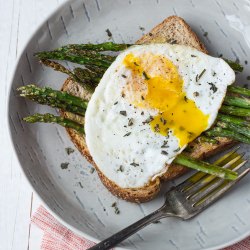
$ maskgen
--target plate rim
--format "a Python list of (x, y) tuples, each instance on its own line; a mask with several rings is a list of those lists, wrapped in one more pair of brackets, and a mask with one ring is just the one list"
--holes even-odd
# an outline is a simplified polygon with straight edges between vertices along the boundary
[[(36, 189), (34, 184), (31, 181), (26, 174), (22, 165), (19, 159), (19, 156), (16, 148), (14, 144), (13, 135), (11, 128), (10, 115), (9, 117), (10, 111), (11, 95), (12, 95), (11, 91), (12, 89), (11, 87), (13, 84), (19, 63), (20, 63), (21, 59), (27, 48), (27, 47), (31, 42), (40, 29), (45, 25), (48, 20), (53, 18), (60, 10), (62, 10), (71, 3), (76, 2), (73, 0), (67, 0), (62, 3), (57, 7), (37, 25), (37, 27), (31, 34), (25, 43), (22, 50), (19, 54), (11, 73), (13, 75), (10, 77), (8, 94), (7, 101), (8, 102), (7, 109), (7, 116), (8, 138), (10, 139), (12, 152), (13, 151), (17, 159), (17, 162), (21, 170), (22, 174), (25, 178), (27, 182), (34, 192), (39, 198), (42, 202), (42, 204), (45, 208), (58, 222), (81, 237), (83, 237), (95, 243), (102, 242), (98, 239), (89, 235), (75, 227), (76, 226), (71, 225), (67, 222), (49, 207), (45, 201), (40, 195)], [(250, 225), (247, 232), (237, 237), (232, 240), (225, 243), (219, 245), (215, 245), (207, 248), (203, 248), (202, 250), (216, 250), (231, 246), (247, 238), (250, 234)], [(117, 250), (129, 250), (129, 248), (116, 247)], [(84, 1), (92, 1), (90, 0), (81, 0)]]

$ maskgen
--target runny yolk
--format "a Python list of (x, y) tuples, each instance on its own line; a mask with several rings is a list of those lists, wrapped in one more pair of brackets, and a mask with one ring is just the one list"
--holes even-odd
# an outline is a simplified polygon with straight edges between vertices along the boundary
[(174, 135), (179, 139), (179, 146), (181, 147), (187, 144), (198, 136), (207, 128), (209, 115), (206, 115), (198, 108), (193, 100), (187, 98), (183, 88), (183, 79), (179, 74), (176, 66), (172, 62), (162, 55), (156, 55), (149, 53), (136, 57), (131, 53), (124, 58), (124, 63), (127, 68), (131, 70), (131, 76), (127, 80), (127, 84), (124, 89), (125, 94), (130, 96), (130, 100), (135, 107), (148, 108), (158, 110), (158, 114), (150, 122), (151, 129), (157, 133), (167, 136), (169, 131), (173, 131)]

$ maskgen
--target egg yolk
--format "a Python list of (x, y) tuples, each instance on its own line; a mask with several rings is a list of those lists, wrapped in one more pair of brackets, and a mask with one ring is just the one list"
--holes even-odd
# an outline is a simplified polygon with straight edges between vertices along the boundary
[(172, 62), (162, 55), (155, 55), (151, 53), (144, 54), (137, 57), (130, 53), (124, 59), (124, 64), (131, 72), (131, 76), (127, 78), (127, 83), (124, 88), (124, 92), (129, 98), (130, 103), (131, 103), (137, 107), (154, 109), (158, 111), (158, 114), (149, 121), (152, 130), (166, 137), (171, 130), (179, 140), (179, 146), (181, 147), (189, 143), (202, 133), (208, 126), (209, 115), (206, 115), (198, 108), (193, 100), (187, 98), (183, 88), (183, 79), (179, 74), (176, 66)]

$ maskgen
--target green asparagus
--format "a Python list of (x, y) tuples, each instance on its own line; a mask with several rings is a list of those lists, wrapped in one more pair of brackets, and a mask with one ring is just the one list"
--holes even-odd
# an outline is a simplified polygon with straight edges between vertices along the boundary
[(111, 63), (108, 61), (97, 58), (92, 57), (85, 55), (87, 56), (82, 56), (71, 54), (66, 53), (62, 51), (50, 51), (46, 52), (39, 52), (34, 55), (40, 59), (57, 60), (64, 60), (68, 61), (82, 65), (92, 65), (100, 67), (105, 68), (105, 69), (109, 67)]
[(74, 74), (83, 82), (90, 84), (90, 85), (92, 89), (95, 88), (100, 81), (102, 79), (99, 76), (88, 69), (83, 69), (78, 67), (74, 69)]
[(220, 121), (219, 121), (215, 124), (218, 126), (222, 128), (225, 128), (240, 134), (242, 134), (249, 138), (250, 138), (250, 131), (249, 127), (244, 126), (240, 125), (236, 125), (231, 123), (227, 123)]
[(21, 91), (20, 96), (26, 97), (30, 99), (39, 103), (48, 105), (54, 107), (61, 108), (67, 111), (74, 112), (81, 115), (84, 115), (88, 104), (88, 102), (76, 96), (74, 96), (62, 91), (54, 90), (48, 87), (40, 88), (34, 85), (25, 85), (27, 86), (20, 87), (17, 91)]
[(205, 132), (206, 135), (210, 137), (227, 137), (244, 143), (249, 144), (250, 144), (250, 138), (247, 137), (239, 133), (235, 132), (231, 130), (218, 127), (215, 127)]
[(249, 89), (237, 86), (229, 86), (228, 89), (229, 92), (233, 93), (242, 94), (240, 95), (250, 96), (250, 91)]
[(250, 127), (250, 121), (248, 121), (244, 119), (229, 115), (227, 115), (219, 113), (217, 116), (217, 120), (222, 121), (226, 123), (231, 123), (236, 125), (240, 125)]
[(238, 72), (242, 72), (244, 68), (243, 67), (243, 66), (238, 63), (231, 60), (225, 59), (224, 59), (234, 71)]
[(53, 68), (56, 72), (57, 71), (64, 73), (68, 75), (74, 80), (77, 82), (82, 82), (73, 72), (67, 69), (67, 68), (60, 64), (60, 63), (45, 59), (41, 59), (40, 62), (46, 66), (49, 67)]
[(82, 134), (84, 134), (84, 126), (81, 125), (71, 120), (64, 118), (60, 116), (56, 116), (48, 113), (46, 114), (37, 114), (39, 113), (23, 118), (23, 120), (29, 123), (43, 122), (44, 123), (56, 123), (62, 126), (67, 128), (71, 128)]
[(228, 169), (222, 168), (221, 167), (198, 160), (192, 158), (184, 154), (180, 154), (175, 158), (174, 163), (176, 163), (193, 169), (207, 173), (213, 175), (217, 176), (224, 179), (234, 180), (237, 178), (238, 174)]
[(100, 51), (119, 51), (127, 49), (132, 44), (118, 44), (111, 42), (104, 42), (106, 43), (96, 44), (70, 44), (62, 47), (56, 50), (61, 51), (66, 51), (70, 49), (83, 50)]
[(250, 99), (243, 97), (230, 96), (226, 96), (224, 100), (224, 104), (226, 104), (232, 106), (240, 107), (245, 108), (250, 108)]
[(220, 109), (220, 112), (227, 114), (243, 117), (247, 117), (250, 116), (250, 109), (242, 108), (231, 106), (222, 105)]

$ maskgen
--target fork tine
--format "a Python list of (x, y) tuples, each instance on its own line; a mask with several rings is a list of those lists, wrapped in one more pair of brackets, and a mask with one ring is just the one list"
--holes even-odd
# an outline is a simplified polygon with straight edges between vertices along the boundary
[(231, 151), (221, 157), (214, 162), (215, 165), (222, 165), (220, 164), (224, 162), (223, 161), (227, 159), (228, 157), (229, 159), (231, 155), (232, 156), (235, 152), (236, 154), (236, 151), (241, 147), (239, 146), (235, 148)]
[[(208, 195), (220, 186), (225, 182), (230, 182), (219, 178), (217, 178), (215, 179), (207, 185), (203, 187), (197, 192), (196, 192), (192, 194), (187, 197), (188, 199), (192, 200), (193, 203), (195, 203), (197, 202)], [(247, 161), (242, 161), (244, 162), (239, 162), (239, 164), (235, 166), (236, 167), (232, 169), (235, 171), (238, 170), (242, 167), (244, 166)]]
[(241, 173), (235, 181), (224, 181), (224, 183), (219, 187), (215, 190), (209, 195), (197, 202), (193, 204), (193, 206), (198, 208), (199, 210), (199, 211), (203, 209), (214, 202), (227, 191), (231, 188), (237, 183), (245, 176), (249, 173), (250, 169), (250, 168), (247, 168), (246, 170)]
[[(183, 192), (187, 192), (187, 194), (193, 193), (203, 186), (206, 185), (214, 179), (217, 177), (205, 173), (199, 172), (198, 172), (192, 176), (178, 186), (178, 189)], [(239, 159), (243, 157), (235, 153), (238, 148), (236, 148), (222, 157), (214, 163), (217, 165), (228, 168), (233, 164)], [(221, 164), (224, 163), (224, 166)], [(234, 158), (231, 157), (233, 156)], [(195, 191), (194, 189), (195, 187)]]
[[(182, 191), (192, 184), (197, 182), (205, 176), (207, 175), (208, 177), (208, 174), (201, 172), (197, 172), (186, 180), (182, 182), (182, 183), (178, 185), (178, 189)], [(233, 149), (233, 150), (226, 154), (221, 157), (221, 158), (214, 162), (215, 165), (219, 165), (220, 166), (223, 162), (228, 160), (240, 147), (237, 147)]]
[[(200, 181), (195, 183), (184, 190), (184, 192), (188, 195), (193, 195), (191, 194), (195, 193), (202, 188), (206, 186), (216, 179), (217, 180), (221, 180), (220, 178), (216, 178), (218, 177), (212, 175), (206, 174)], [(231, 168), (231, 165), (233, 168), (235, 163), (236, 165), (237, 166), (240, 162), (241, 164), (241, 160), (238, 164), (236, 164), (242, 157), (241, 155), (237, 155), (237, 156), (228, 162), (223, 166), (221, 167), (226, 168)]]

